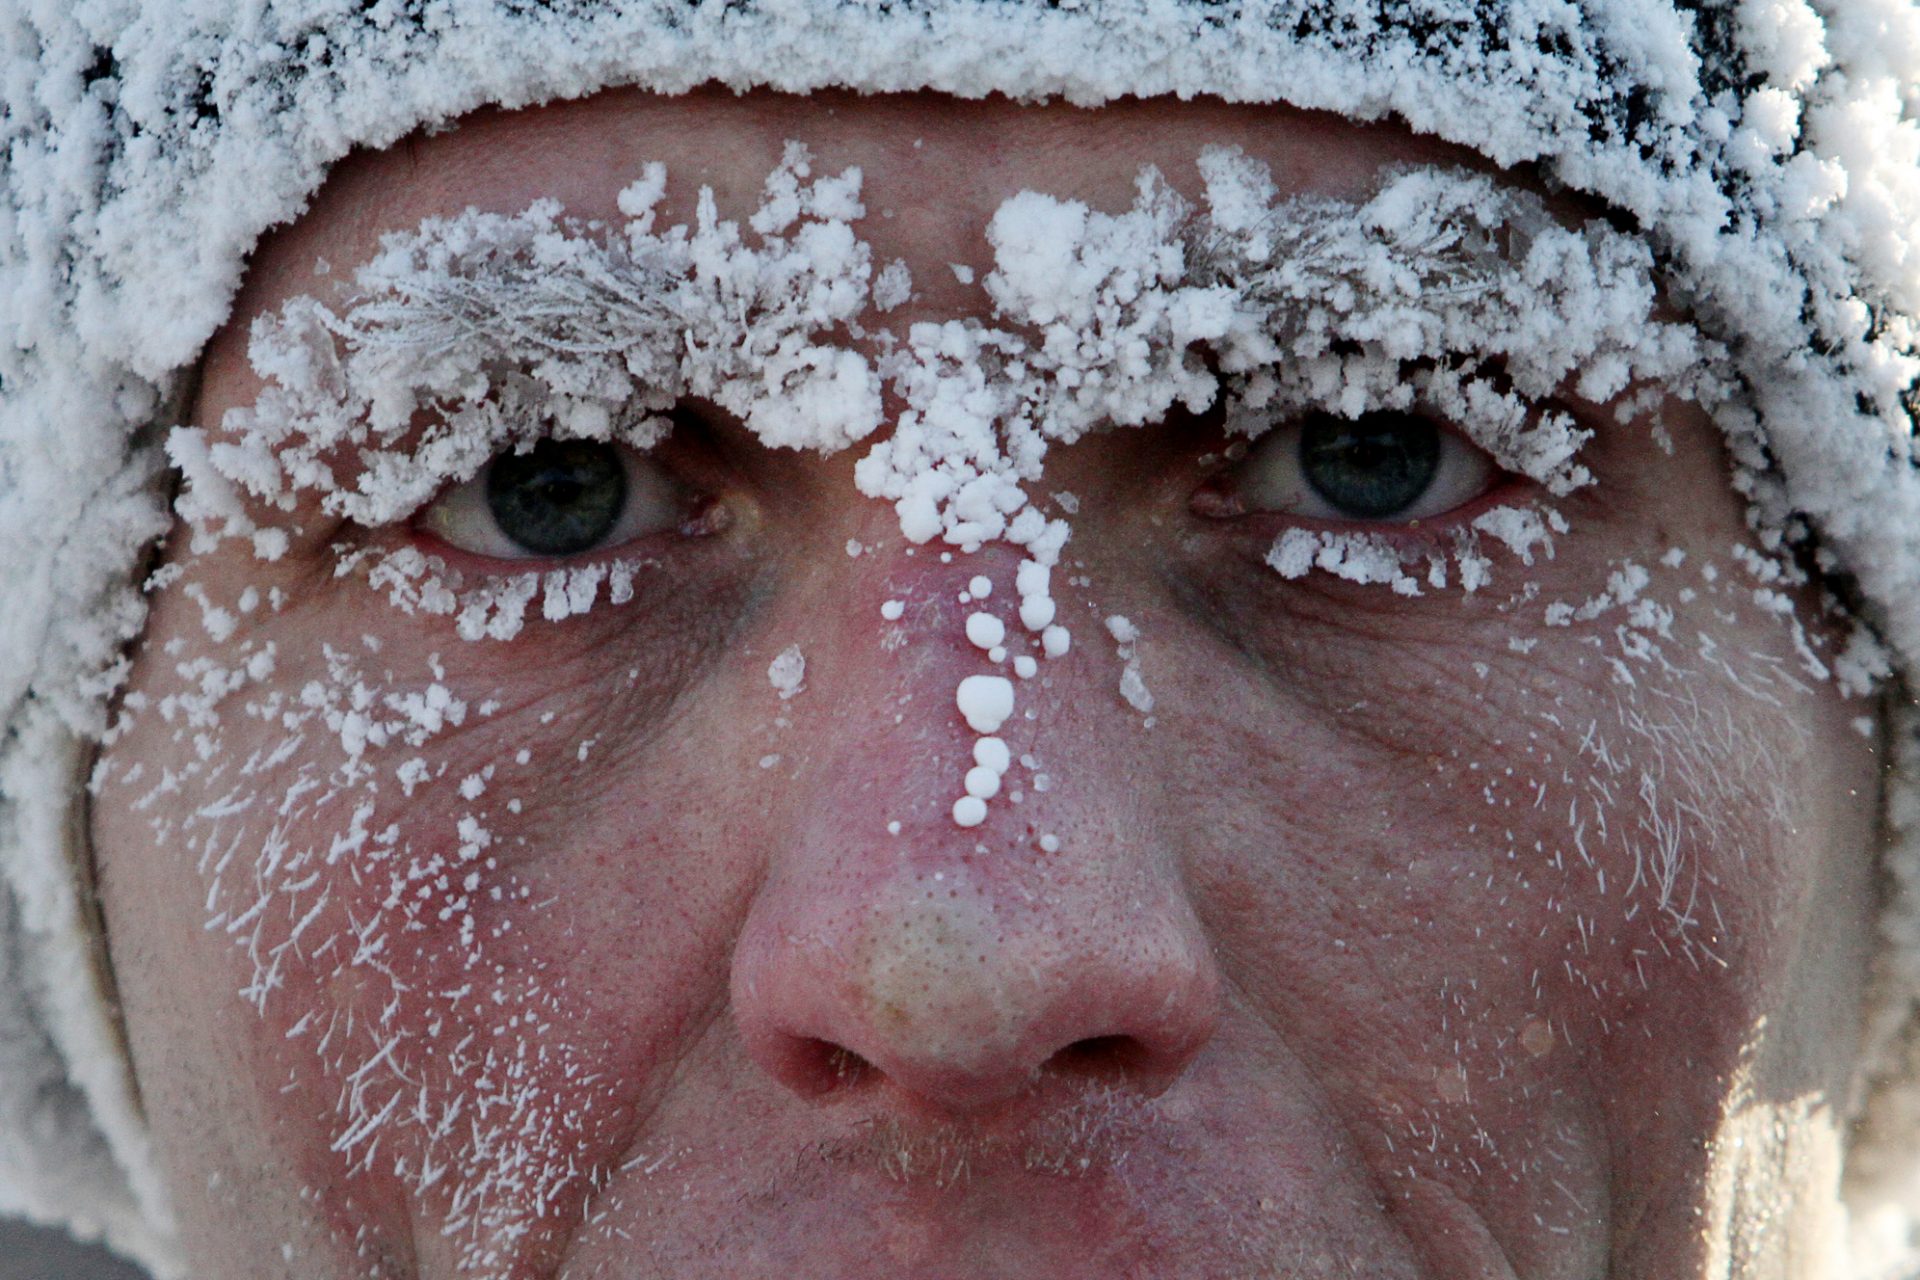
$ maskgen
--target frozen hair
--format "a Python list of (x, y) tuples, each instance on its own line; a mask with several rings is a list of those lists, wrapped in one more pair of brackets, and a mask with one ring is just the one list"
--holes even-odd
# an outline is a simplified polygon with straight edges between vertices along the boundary
[[(629, 84), (670, 94), (706, 84), (805, 92), (834, 87), (1098, 104), (1123, 96), (1205, 96), (1394, 120), (1604, 202), (1639, 231), (1660, 261), (1669, 294), (1727, 348), (1740, 390), (1716, 410), (1761, 541), (1817, 561), (1879, 642), (1850, 650), (1851, 677), (1902, 687), (1920, 664), (1920, 479), (1913, 440), (1920, 385), (1920, 10), (1909, 0), (663, 0), (609, 6), (585, 0), (266, 0), (247, 6), (224, 0), (17, 0), (0, 21), (0, 721), (0, 1208), (102, 1238), (164, 1275), (180, 1271), (162, 1189), (99, 966), (84, 846), (86, 765), (146, 614), (137, 571), (170, 522), (158, 440), (204, 346), (228, 314), (249, 252), (266, 230), (298, 216), (335, 161), (490, 104), (517, 107)], [(1848, 1197), (1858, 1219), (1893, 1220), (1900, 1249), (1920, 1206), (1920, 717), (1889, 696), (1893, 767), (1863, 1126), (1848, 1162)]]

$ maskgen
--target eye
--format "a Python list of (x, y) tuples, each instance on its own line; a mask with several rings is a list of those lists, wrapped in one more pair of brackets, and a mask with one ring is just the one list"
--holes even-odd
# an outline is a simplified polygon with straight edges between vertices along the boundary
[(1194, 503), (1201, 514), (1225, 517), (1261, 512), (1285, 514), (1313, 519), (1370, 522), (1410, 522), (1441, 515), (1477, 497), (1488, 489), (1499, 472), (1491, 460), (1455, 433), (1419, 415), (1401, 411), (1377, 411), (1349, 419), (1321, 413), (1274, 429), (1255, 443), (1236, 468), (1211, 482)]
[(544, 439), (525, 451), (498, 454), (477, 476), (442, 495), (416, 519), (416, 526), (463, 551), (501, 559), (551, 558), (577, 556), (679, 526), (691, 514), (691, 497), (653, 462), (631, 449), (601, 441)]

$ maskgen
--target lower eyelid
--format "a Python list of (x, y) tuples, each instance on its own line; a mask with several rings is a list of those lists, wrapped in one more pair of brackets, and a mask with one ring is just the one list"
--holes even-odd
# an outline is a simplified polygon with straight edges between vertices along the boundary
[(1540, 497), (1539, 487), (1526, 478), (1496, 469), (1490, 484), (1472, 499), (1436, 514), (1401, 520), (1359, 520), (1340, 517), (1326, 518), (1282, 512), (1234, 509), (1232, 496), (1209, 491), (1204, 484), (1189, 500), (1189, 511), (1230, 538), (1243, 539), (1263, 557), (1272, 541), (1291, 529), (1305, 529), (1335, 535), (1366, 535), (1400, 547), (1409, 554), (1451, 553), (1456, 532), (1468, 529), (1483, 515), (1498, 508), (1528, 505)]

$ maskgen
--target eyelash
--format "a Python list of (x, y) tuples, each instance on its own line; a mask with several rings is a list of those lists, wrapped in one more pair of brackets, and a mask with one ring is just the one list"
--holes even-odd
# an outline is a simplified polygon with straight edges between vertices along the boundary
[[(661, 555), (689, 540), (704, 540), (729, 528), (733, 507), (709, 492), (714, 475), (699, 445), (675, 447), (664, 432), (645, 449), (619, 441), (544, 438), (503, 447), (466, 480), (449, 485), (407, 517), (377, 522), (344, 521), (334, 546), (333, 577), (359, 577), (403, 614), (450, 617), (462, 639), (510, 641), (521, 634), (527, 621), (556, 622), (597, 610), (596, 603), (620, 605), (643, 594)], [(618, 460), (629, 487), (631, 510), (645, 508), (645, 490), (671, 505), (655, 522), (635, 527), (623, 514), (592, 544), (562, 555), (533, 555), (510, 546), (461, 544), (435, 525), (453, 504), (455, 513), (491, 520), (487, 492), (490, 477), (505, 460), (533, 458), (542, 448), (582, 446)]]

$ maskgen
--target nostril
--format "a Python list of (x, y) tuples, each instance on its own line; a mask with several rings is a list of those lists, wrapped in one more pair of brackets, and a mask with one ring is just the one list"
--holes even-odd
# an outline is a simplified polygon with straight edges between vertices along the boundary
[(1101, 1078), (1123, 1076), (1136, 1070), (1147, 1062), (1151, 1055), (1146, 1046), (1133, 1037), (1125, 1035), (1104, 1035), (1080, 1039), (1057, 1051), (1047, 1064), (1047, 1068), (1071, 1076)]
[(803, 1082), (810, 1092), (822, 1094), (858, 1087), (875, 1073), (875, 1068), (862, 1056), (844, 1047), (820, 1038), (797, 1038), (791, 1042), (788, 1053), (788, 1068), (797, 1084)]
[(863, 1082), (874, 1073), (874, 1067), (858, 1054), (843, 1047), (820, 1042), (826, 1051), (825, 1066), (834, 1088), (851, 1088)]
[[(1162, 900), (1128, 880), (1124, 913), (1077, 885), (1059, 901), (1090, 917), (1064, 919), (1051, 897), (958, 861), (922, 851), (851, 899), (842, 899), (837, 882), (777, 882), (778, 895), (757, 899), (735, 947), (729, 992), (739, 1044), (754, 1065), (791, 1093), (833, 1107), (857, 1102), (919, 1114), (983, 1114), (1032, 1094), (1058, 1096), (1081, 1090), (1157, 1098), (1173, 1088), (1213, 1035), (1219, 1012), (1220, 979), (1204, 931), (1173, 886)], [(865, 886), (871, 877), (864, 867), (852, 879)], [(907, 870), (923, 862), (941, 871)]]

